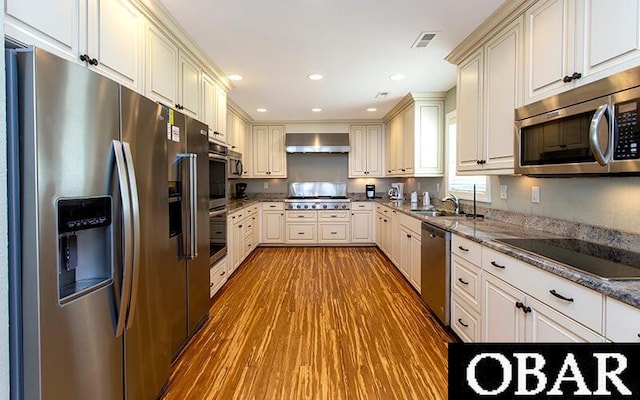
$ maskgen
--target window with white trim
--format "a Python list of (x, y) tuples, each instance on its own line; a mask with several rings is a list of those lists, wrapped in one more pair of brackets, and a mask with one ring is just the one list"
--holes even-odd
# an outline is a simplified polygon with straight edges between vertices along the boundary
[(456, 130), (457, 126), (456, 111), (452, 111), (446, 115), (446, 124), (445, 129), (446, 141), (446, 161), (445, 176), (446, 194), (452, 193), (461, 199), (473, 200), (474, 184), (476, 192), (476, 200), (482, 202), (491, 202), (491, 192), (490, 177), (483, 175), (458, 175), (456, 170), (457, 158), (457, 134)]

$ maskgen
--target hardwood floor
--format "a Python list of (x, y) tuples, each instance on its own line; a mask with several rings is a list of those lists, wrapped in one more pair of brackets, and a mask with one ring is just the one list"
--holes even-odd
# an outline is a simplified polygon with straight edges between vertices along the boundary
[(441, 327), (395, 267), (374, 247), (310, 248), (259, 248), (240, 268), (212, 301), (209, 320), (174, 364), (165, 399), (447, 399), (447, 343), (456, 340)]

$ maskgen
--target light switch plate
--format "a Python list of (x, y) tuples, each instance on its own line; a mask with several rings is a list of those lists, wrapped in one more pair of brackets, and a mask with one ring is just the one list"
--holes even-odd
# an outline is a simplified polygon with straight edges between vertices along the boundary
[(500, 188), (500, 198), (504, 200), (508, 199), (507, 198), (508, 190), (507, 185), (501, 185)]
[(540, 203), (540, 188), (536, 186), (532, 186), (534, 187), (531, 187), (531, 202), (534, 203)]

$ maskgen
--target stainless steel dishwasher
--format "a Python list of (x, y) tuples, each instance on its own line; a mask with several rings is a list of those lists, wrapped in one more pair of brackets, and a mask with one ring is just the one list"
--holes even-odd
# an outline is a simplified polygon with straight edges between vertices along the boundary
[(450, 250), (451, 236), (450, 232), (444, 230), (434, 226), (426, 222), (422, 222), (421, 243), (421, 296), (433, 312), (445, 326), (449, 326), (450, 304)]

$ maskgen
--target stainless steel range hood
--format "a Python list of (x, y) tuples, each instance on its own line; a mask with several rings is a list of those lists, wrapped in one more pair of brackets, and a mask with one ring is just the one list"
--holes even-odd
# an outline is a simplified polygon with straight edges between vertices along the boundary
[(286, 136), (286, 152), (291, 153), (344, 153), (349, 152), (349, 133), (288, 133)]

